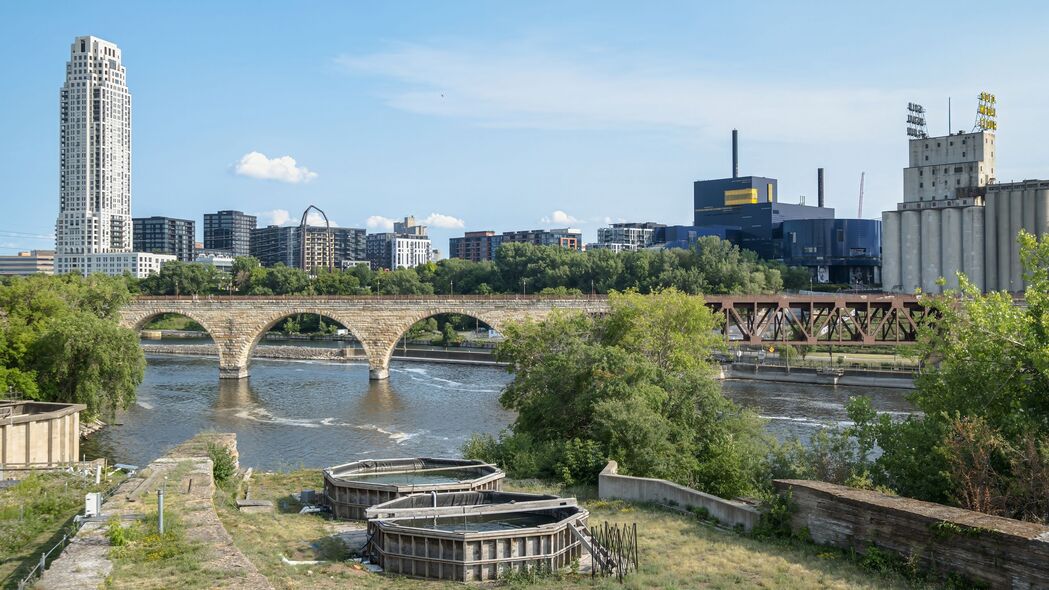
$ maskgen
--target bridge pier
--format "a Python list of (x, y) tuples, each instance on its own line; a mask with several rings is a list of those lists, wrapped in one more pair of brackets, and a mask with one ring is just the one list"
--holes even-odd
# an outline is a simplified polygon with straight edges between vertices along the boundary
[(389, 370), (386, 368), (369, 368), (369, 379), (377, 381), (378, 380), (384, 380), (388, 379), (389, 375)]
[(220, 366), (219, 371), (219, 378), (222, 380), (235, 380), (246, 379), (249, 375), (247, 366)]

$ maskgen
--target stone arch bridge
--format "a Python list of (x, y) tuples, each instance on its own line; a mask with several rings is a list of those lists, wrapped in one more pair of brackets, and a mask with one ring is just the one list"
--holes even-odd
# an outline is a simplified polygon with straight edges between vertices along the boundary
[(582, 298), (455, 296), (417, 296), (305, 297), (201, 297), (139, 297), (120, 310), (121, 324), (137, 332), (152, 319), (162, 314), (174, 313), (183, 315), (197, 322), (210, 334), (218, 350), (220, 378), (238, 379), (247, 377), (249, 360), (254, 347), (273, 326), (287, 317), (306, 313), (315, 314), (342, 323), (361, 344), (369, 363), (369, 374), (372, 379), (387, 379), (390, 358), (398, 341), (415, 322), (438, 314), (455, 313), (477, 318), (499, 332), (512, 320), (541, 319), (556, 309), (601, 313), (607, 311), (607, 301), (604, 297)]
[[(183, 297), (138, 297), (120, 311), (122, 326), (138, 331), (156, 316), (169, 313), (181, 314), (199, 323), (211, 336), (218, 350), (220, 378), (239, 379), (247, 377), (250, 357), (255, 346), (272, 327), (287, 317), (307, 312), (340, 322), (360, 341), (368, 361), (370, 379), (387, 379), (390, 359), (396, 344), (415, 322), (438, 314), (453, 313), (477, 318), (500, 332), (509, 321), (544, 318), (555, 310), (580, 311), (597, 315), (609, 311), (606, 297), (501, 296), (413, 296), (285, 297), (219, 296)], [(707, 305), (723, 318), (722, 333), (729, 343), (755, 345), (782, 342), (847, 345), (913, 343), (925, 308), (914, 295), (759, 295), (755, 296), (706, 296)]]

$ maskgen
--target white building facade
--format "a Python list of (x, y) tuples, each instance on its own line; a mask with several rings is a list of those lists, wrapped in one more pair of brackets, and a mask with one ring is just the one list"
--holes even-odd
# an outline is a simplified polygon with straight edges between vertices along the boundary
[(99, 264), (93, 255), (109, 253), (129, 253), (132, 249), (131, 187), (131, 97), (127, 87), (120, 49), (114, 44), (92, 36), (76, 37), (71, 47), (70, 59), (66, 66), (66, 80), (60, 94), (60, 208), (56, 226), (56, 273), (76, 271), (87, 273)]
[(432, 252), (430, 239), (426, 237), (418, 237), (398, 236), (390, 241), (392, 268), (411, 268), (431, 261)]
[(159, 271), (163, 265), (176, 260), (176, 255), (146, 253), (142, 252), (107, 252), (80, 255), (78, 265), (75, 270), (85, 275), (100, 273), (110, 275), (121, 275), (127, 273), (136, 278), (144, 278)]

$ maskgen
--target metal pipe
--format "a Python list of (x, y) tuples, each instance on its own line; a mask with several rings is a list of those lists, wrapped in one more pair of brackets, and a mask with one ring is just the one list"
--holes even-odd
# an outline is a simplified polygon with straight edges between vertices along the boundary
[(738, 130), (734, 129), (732, 131), (732, 178), (739, 178), (738, 160)]
[(817, 171), (818, 193), (818, 207), (822, 208), (825, 206), (824, 189), (824, 168), (820, 167)]

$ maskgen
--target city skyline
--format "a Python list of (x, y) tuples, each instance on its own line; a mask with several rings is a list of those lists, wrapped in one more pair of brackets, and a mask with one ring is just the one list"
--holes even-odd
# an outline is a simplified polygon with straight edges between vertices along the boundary
[[(48, 247), (58, 194), (55, 101), (71, 39), (92, 34), (121, 47), (135, 104), (132, 215), (189, 218), (201, 222), (204, 213), (230, 208), (260, 215), (259, 225), (296, 219), (310, 203), (323, 208), (337, 225), (384, 232), (394, 219), (412, 214), (429, 227), (435, 245), (445, 250), (448, 237), (472, 230), (502, 231), (561, 226), (580, 226), (588, 242), (608, 220), (689, 223), (692, 180), (729, 176), (728, 129), (741, 128), (741, 172), (779, 178), (783, 202), (815, 197), (815, 168), (827, 167), (828, 204), (844, 216), (854, 216), (860, 171), (866, 171), (865, 217), (875, 217), (901, 200), (906, 149), (903, 116), (907, 100), (926, 103), (934, 133), (945, 131), (946, 96), (954, 96), (954, 130), (971, 128), (978, 91), (991, 90), (1000, 98), (1001, 182), (1038, 176), (1040, 104), (1045, 84), (1020, 73), (1036, 43), (1019, 33), (989, 52), (972, 54), (963, 35), (922, 47), (921, 59), (893, 43), (922, 29), (905, 14), (829, 11), (810, 5), (789, 15), (774, 5), (764, 6), (769, 22), (754, 23), (753, 43), (723, 46), (732, 37), (711, 22), (740, 26), (745, 14), (732, 9), (701, 10), (671, 3), (656, 14), (635, 15), (623, 5), (608, 5), (601, 22), (569, 26), (588, 6), (499, 10), (464, 2), (436, 13), (423, 4), (381, 8), (315, 5), (304, 12), (305, 30), (287, 31), (271, 9), (248, 13), (233, 4), (217, 9), (191, 3), (172, 10), (123, 4), (124, 18), (113, 20), (73, 7), (56, 15), (37, 7), (15, 7), (6, 32), (21, 49), (12, 82), (0, 91), (7, 108), (0, 118), (17, 148), (2, 161), (10, 223), (0, 229), (3, 254)], [(978, 27), (980, 16), (954, 13), (941, 23), (950, 28)], [(1039, 5), (1024, 5), (1020, 28), (1037, 26)], [(872, 20), (850, 37), (847, 23), (858, 17)], [(282, 43), (257, 42), (278, 30)], [(823, 20), (808, 25), (804, 17), (816, 14)]]

